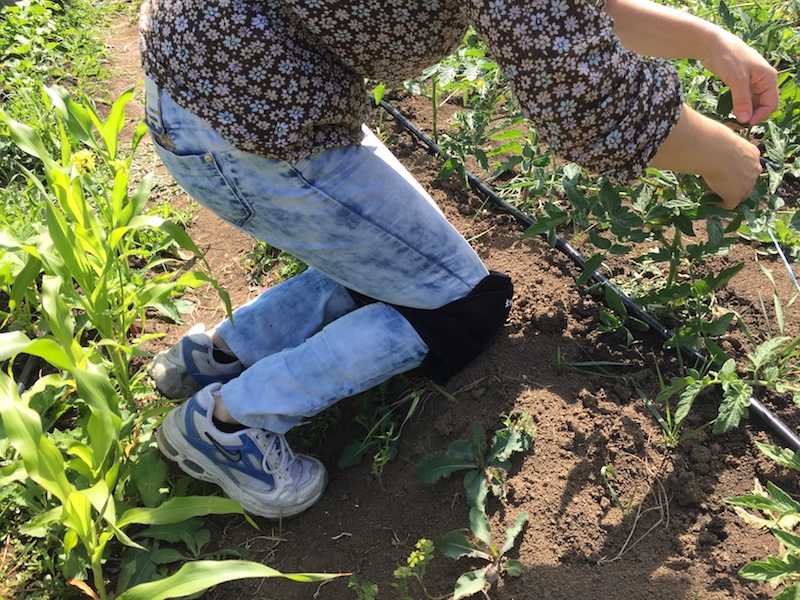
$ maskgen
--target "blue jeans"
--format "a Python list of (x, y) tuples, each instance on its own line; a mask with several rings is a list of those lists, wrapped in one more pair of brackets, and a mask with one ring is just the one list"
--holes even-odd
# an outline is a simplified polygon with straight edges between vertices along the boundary
[[(412, 326), (389, 304), (432, 310), (465, 296), (489, 273), (471, 247), (443, 215), (428, 194), (366, 127), (363, 144), (326, 150), (292, 164), (240, 151), (218, 135), (206, 122), (179, 106), (168, 94), (147, 80), (147, 121), (161, 159), (174, 178), (195, 200), (238, 228), (305, 261), (311, 269), (268, 290), (234, 312), (234, 319), (218, 325), (218, 332), (247, 369), (220, 389), (224, 404), (233, 417), (245, 425), (282, 433), (341, 399), (370, 388), (399, 373), (418, 367), (429, 350)], [(346, 287), (380, 301), (363, 307), (355, 302)]]

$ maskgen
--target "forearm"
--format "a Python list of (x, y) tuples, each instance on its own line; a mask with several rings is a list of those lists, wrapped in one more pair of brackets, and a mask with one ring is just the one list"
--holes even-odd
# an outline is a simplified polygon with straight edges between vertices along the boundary
[(703, 59), (708, 56), (718, 37), (727, 34), (722, 29), (704, 20), (682, 11), (645, 0), (607, 0), (603, 10), (614, 19), (614, 31), (625, 48), (643, 55), (664, 58), (672, 58)]

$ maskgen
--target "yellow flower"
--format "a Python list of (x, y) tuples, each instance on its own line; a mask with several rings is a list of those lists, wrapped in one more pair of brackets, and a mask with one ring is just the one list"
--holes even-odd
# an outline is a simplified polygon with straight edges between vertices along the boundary
[(72, 163), (75, 168), (81, 175), (96, 171), (96, 158), (89, 150), (79, 150), (72, 155)]
[(110, 161), (110, 165), (115, 173), (122, 172), (127, 172), (127, 165), (126, 161), (118, 159)]

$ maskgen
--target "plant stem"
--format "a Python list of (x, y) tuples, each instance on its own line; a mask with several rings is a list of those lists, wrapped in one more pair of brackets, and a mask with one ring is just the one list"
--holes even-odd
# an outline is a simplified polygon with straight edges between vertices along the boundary
[(431, 92), (432, 114), (432, 130), (434, 143), (439, 144), (438, 133), (438, 109), (437, 86), (438, 78), (434, 73), (431, 78), (432, 94)]

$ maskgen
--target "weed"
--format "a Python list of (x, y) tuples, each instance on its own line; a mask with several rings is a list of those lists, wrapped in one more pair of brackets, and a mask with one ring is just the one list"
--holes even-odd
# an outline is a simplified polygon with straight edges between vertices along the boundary
[(366, 430), (366, 436), (361, 440), (352, 442), (344, 450), (338, 462), (339, 468), (349, 468), (360, 463), (367, 454), (372, 452), (372, 474), (379, 479), (386, 464), (396, 456), (398, 443), (404, 427), (415, 414), (421, 410), (426, 400), (435, 395), (451, 396), (442, 388), (431, 383), (421, 388), (409, 387), (409, 381), (402, 377), (384, 382), (376, 388), (360, 395), (355, 401), (356, 413), (354, 420)]
[(466, 557), (484, 560), (487, 564), (475, 570), (462, 574), (456, 582), (453, 598), (455, 600), (482, 592), (504, 574), (515, 577), (520, 575), (524, 567), (520, 561), (508, 558), (504, 555), (512, 549), (517, 538), (528, 520), (528, 513), (524, 511), (519, 514), (514, 523), (505, 533), (505, 540), (502, 546), (497, 546), (492, 537), (488, 522), (479, 524), (474, 522), (471, 527), (472, 538), (459, 531), (453, 531), (438, 539), (436, 546), (444, 555), (456, 559)]
[(608, 490), (615, 502), (622, 512), (625, 517), (630, 513), (633, 502), (635, 496), (635, 492), (632, 492), (626, 504), (623, 505), (616, 491), (610, 481), (616, 479), (616, 473), (612, 467), (608, 465), (604, 465), (600, 470), (600, 474)]
[[(753, 493), (737, 497), (725, 498), (725, 502), (734, 506), (737, 513), (745, 522), (760, 529), (767, 529), (775, 537), (782, 547), (782, 551), (775, 556), (769, 556), (765, 561), (752, 561), (739, 570), (739, 576), (748, 579), (766, 581), (776, 585), (783, 583), (786, 587), (776, 596), (776, 600), (789, 600), (797, 597), (800, 591), (800, 536), (793, 533), (800, 521), (800, 503), (776, 485), (768, 481), (766, 491), (757, 481)], [(800, 471), (800, 453), (785, 449), (756, 442), (762, 452), (778, 463), (793, 470)]]
[(401, 600), (413, 600), (414, 596), (409, 593), (409, 580), (415, 579), (421, 588), (426, 599), (432, 599), (433, 597), (428, 591), (425, 585), (424, 578), (426, 568), (434, 556), (434, 543), (430, 540), (423, 538), (416, 543), (415, 548), (408, 557), (405, 565), (398, 566), (393, 573), (394, 577), (397, 581), (391, 584), (399, 593)]
[(379, 589), (377, 585), (367, 582), (362, 581), (354, 574), (350, 576), (348, 583), (348, 589), (354, 590), (356, 600), (374, 600), (378, 597)]
[(264, 276), (269, 275), (274, 277), (274, 282), (279, 283), (305, 271), (308, 267), (303, 261), (284, 251), (273, 247), (265, 242), (256, 240), (253, 249), (245, 256), (250, 270), (248, 279), (251, 284), (261, 286), (265, 285)]
[(433, 455), (420, 463), (416, 477), (424, 483), (433, 483), (458, 471), (465, 471), (464, 484), (467, 502), (470, 507), (469, 517), (470, 525), (469, 530), (454, 530), (437, 539), (434, 544), (443, 554), (455, 559), (466, 557), (481, 559), (488, 563), (482, 567), (459, 576), (455, 586), (454, 600), (480, 592), (491, 585), (503, 574), (518, 576), (524, 566), (518, 561), (504, 556), (513, 546), (528, 519), (527, 511), (520, 513), (511, 527), (506, 531), (504, 544), (498, 547), (494, 541), (486, 507), (489, 489), (498, 498), (505, 498), (505, 482), (510, 465), (509, 460), (512, 454), (530, 449), (535, 431), (532, 420), (528, 414), (524, 412), (516, 416), (503, 416), (505, 426), (495, 432), (488, 447), (485, 442), (484, 429), (476, 422), (472, 427), (472, 440), (457, 440), (450, 445), (447, 451)]

